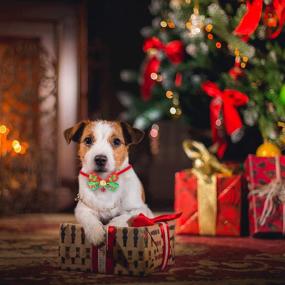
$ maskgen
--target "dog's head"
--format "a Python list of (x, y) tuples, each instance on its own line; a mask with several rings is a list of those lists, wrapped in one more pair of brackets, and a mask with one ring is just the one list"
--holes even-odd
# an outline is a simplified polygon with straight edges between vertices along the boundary
[(99, 120), (97, 121), (82, 121), (78, 123), (64, 132), (65, 138), (68, 144), (72, 141), (79, 143), (79, 155), (82, 165), (87, 172), (92, 172), (94, 171), (100, 173), (107, 172), (105, 173), (113, 172), (119, 169), (121, 165), (125, 162), (128, 157), (128, 150), (130, 145), (139, 143), (143, 139), (144, 133), (124, 122), (103, 121)]

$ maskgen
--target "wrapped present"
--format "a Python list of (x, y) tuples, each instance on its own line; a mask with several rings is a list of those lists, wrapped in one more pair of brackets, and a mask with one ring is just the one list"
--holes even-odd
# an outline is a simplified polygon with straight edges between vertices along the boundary
[(87, 271), (101, 273), (112, 274), (145, 276), (155, 271), (162, 271), (166, 270), (168, 266), (174, 264), (174, 234), (175, 224), (174, 219), (179, 215), (166, 215), (151, 219), (147, 219), (147, 223), (141, 223), (145, 216), (140, 215), (133, 223), (136, 227), (116, 227), (110, 226), (106, 228), (107, 235), (105, 245), (98, 247), (94, 246), (86, 239), (83, 228), (79, 225), (75, 224), (63, 224), (60, 226), (59, 257), (59, 264), (62, 269)]
[(273, 234), (285, 235), (285, 156), (269, 157), (258, 157), (254, 155), (249, 155), (245, 163), (246, 177), (248, 182), (249, 196), (248, 195), (249, 203), (249, 216), (250, 234), (256, 236), (266, 234)]
[(203, 145), (194, 141), (186, 141), (183, 145), (187, 154), (193, 161), (193, 168), (177, 172), (175, 176), (175, 211), (182, 212), (181, 218), (177, 219), (176, 228), (176, 233), (181, 234), (236, 236), (240, 236), (241, 220), (241, 199), (242, 179), (242, 175), (233, 175), (230, 170), (226, 166), (219, 163), (215, 157), (211, 155)]

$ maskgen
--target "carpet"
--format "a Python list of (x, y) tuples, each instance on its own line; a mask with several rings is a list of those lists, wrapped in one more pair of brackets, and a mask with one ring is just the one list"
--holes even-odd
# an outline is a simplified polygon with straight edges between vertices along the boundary
[(63, 222), (74, 222), (73, 215), (55, 214), (30, 214), (0, 219), (0, 284), (5, 285), (64, 284), (173, 284), (207, 285), (217, 284), (221, 285), (226, 284), (232, 285), (255, 284), (261, 285), (266, 284), (285, 284), (285, 240), (277, 239), (229, 238), (221, 238), (178, 236), (176, 240), (176, 264), (166, 272), (159, 272), (147, 277), (136, 277), (104, 275), (91, 273), (62, 271), (57, 268), (57, 257), (58, 251), (57, 244), (59, 224)]

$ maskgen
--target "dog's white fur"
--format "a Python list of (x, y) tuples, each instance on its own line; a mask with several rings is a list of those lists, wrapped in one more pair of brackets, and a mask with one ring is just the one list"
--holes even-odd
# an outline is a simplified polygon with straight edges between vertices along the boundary
[[(144, 213), (147, 217), (153, 217), (152, 213), (146, 204), (142, 201), (142, 185), (134, 170), (131, 169), (120, 175), (118, 180), (119, 186), (116, 192), (107, 191), (103, 192), (99, 190), (95, 191), (91, 191), (87, 184), (88, 178), (79, 174), (79, 193), (80, 199), (75, 209), (75, 216), (77, 220), (83, 227), (88, 240), (95, 245), (99, 245), (103, 243), (105, 238), (105, 228), (102, 221), (108, 221), (108, 225), (112, 225), (120, 227), (128, 226), (128, 221), (132, 217), (140, 213)], [(113, 130), (111, 125), (104, 121), (97, 121), (92, 130), (94, 133), (96, 140), (86, 153), (82, 161), (82, 172), (89, 173), (94, 171), (94, 157), (97, 155), (105, 155), (107, 158), (106, 171), (100, 177), (105, 178), (113, 172), (118, 171), (128, 166), (129, 162), (128, 156), (124, 161), (118, 170), (115, 167), (114, 151), (108, 140)]]

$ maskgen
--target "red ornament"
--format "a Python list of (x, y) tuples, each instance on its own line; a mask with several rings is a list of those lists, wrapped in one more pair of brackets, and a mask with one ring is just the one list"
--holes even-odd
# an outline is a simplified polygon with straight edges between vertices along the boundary
[(159, 71), (160, 63), (156, 56), (154, 56), (147, 60), (147, 61), (144, 66), (143, 70), (143, 74), (142, 83), (140, 87), (141, 91), (142, 98), (146, 101), (150, 99), (151, 95), (151, 91), (155, 83), (155, 81), (151, 78), (151, 74), (153, 73), (157, 73)]
[(275, 0), (272, 4), (266, 7), (264, 15), (263, 20), (265, 24), (268, 28), (267, 33), (268, 31), (268, 38), (270, 39), (274, 39), (278, 37), (281, 32), (285, 22), (285, 1), (279, 0)]
[(179, 71), (177, 74), (176, 72), (175, 81), (175, 85), (176, 87), (180, 87), (182, 83), (182, 75)]
[(220, 90), (216, 84), (212, 82), (208, 81), (202, 84), (202, 88), (205, 93), (214, 98), (210, 104), (210, 119), (213, 141), (213, 142), (218, 144), (218, 150), (217, 154), (219, 158), (223, 157), (225, 151), (227, 147), (227, 142), (225, 138), (219, 131), (220, 128), (223, 127), (226, 135), (227, 135), (233, 138), (237, 136), (240, 132), (242, 128), (242, 121), (238, 112), (237, 107), (244, 105), (248, 102), (248, 98), (246, 94), (232, 89), (225, 89), (224, 91)]
[[(147, 39), (144, 43), (143, 48), (144, 52), (148, 52), (152, 50), (159, 51), (163, 52), (168, 59), (172, 64), (177, 64), (181, 63), (184, 57), (184, 50), (183, 43), (179, 40), (175, 40), (165, 44), (156, 37), (151, 37), (153, 38)], [(151, 91), (155, 83), (155, 81), (151, 77), (151, 73), (159, 73), (160, 64), (160, 60), (155, 54), (150, 56), (150, 57), (146, 62), (143, 71), (143, 76), (141, 86), (141, 92), (143, 100), (149, 100), (151, 96)]]
[(236, 80), (244, 74), (244, 73), (240, 66), (240, 62), (238, 62), (236, 61), (234, 66), (229, 70), (229, 74), (231, 77), (232, 78), (235, 80)]

